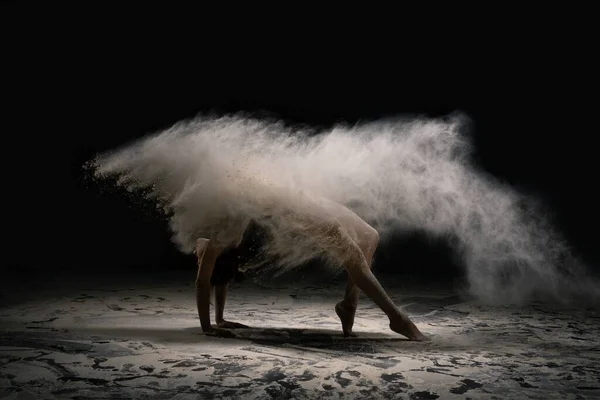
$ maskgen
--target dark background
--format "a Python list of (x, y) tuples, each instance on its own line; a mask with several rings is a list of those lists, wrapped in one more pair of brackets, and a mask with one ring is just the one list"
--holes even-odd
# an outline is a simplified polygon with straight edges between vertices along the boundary
[[(365, 28), (334, 28), (335, 35), (309, 35), (315, 27), (291, 29), (291, 36), (259, 24), (207, 25), (213, 17), (206, 11), (194, 26), (159, 13), (151, 17), (114, 11), (46, 8), (15, 2), (3, 5), (4, 55), (4, 95), (10, 105), (5, 108), (4, 183), (5, 214), (8, 255), (2, 265), (14, 274), (30, 274), (56, 269), (104, 269), (112, 271), (181, 268), (194, 268), (193, 259), (180, 255), (170, 243), (166, 225), (130, 198), (88, 181), (81, 165), (98, 152), (107, 150), (201, 112), (255, 111), (273, 114), (290, 121), (328, 126), (339, 121), (354, 122), (410, 113), (437, 116), (460, 110), (474, 119), (475, 157), (481, 168), (508, 182), (541, 196), (554, 212), (555, 221), (576, 251), (592, 264), (599, 265), (600, 255), (595, 241), (598, 222), (596, 187), (597, 180), (596, 125), (598, 82), (591, 35), (585, 23), (572, 20), (576, 28), (530, 20), (518, 29), (516, 21), (495, 26), (484, 33), (480, 27), (467, 29), (464, 35), (448, 37), (449, 31), (422, 30), (402, 33), (394, 29), (365, 38)], [(435, 243), (416, 236), (391, 239), (378, 252), (377, 268), (434, 273), (458, 271), (442, 243)]]

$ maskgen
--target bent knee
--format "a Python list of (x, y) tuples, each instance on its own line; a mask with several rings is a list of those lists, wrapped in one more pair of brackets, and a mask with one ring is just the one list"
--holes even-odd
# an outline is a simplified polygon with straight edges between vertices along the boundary
[(347, 240), (352, 240), (350, 236), (344, 227), (340, 223), (336, 222), (329, 222), (322, 225), (321, 228), (322, 236), (328, 241), (336, 241), (344, 242)]
[(327, 226), (327, 237), (323, 244), (325, 245), (327, 251), (339, 262), (345, 264), (360, 264), (364, 259), (363, 253), (358, 245), (346, 230), (341, 224), (334, 223)]
[(369, 243), (376, 246), (379, 242), (380, 238), (378, 231), (374, 228), (370, 226), (369, 225), (369, 229), (367, 231), (367, 239)]
[(368, 226), (358, 235), (357, 242), (362, 249), (368, 251), (374, 251), (379, 244), (380, 236), (377, 230), (371, 227), (372, 226)]

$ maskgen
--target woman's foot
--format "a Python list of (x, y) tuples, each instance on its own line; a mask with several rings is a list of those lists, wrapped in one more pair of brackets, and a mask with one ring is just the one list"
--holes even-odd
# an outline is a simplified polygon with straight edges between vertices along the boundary
[(415, 341), (424, 341), (428, 340), (426, 336), (422, 334), (413, 322), (406, 316), (401, 316), (396, 320), (390, 322), (390, 329), (395, 332), (407, 337), (409, 339)]
[(343, 333), (344, 337), (354, 337), (358, 336), (352, 331), (356, 309), (356, 307), (348, 306), (342, 301), (336, 304), (335, 309), (336, 313), (340, 319), (342, 324)]

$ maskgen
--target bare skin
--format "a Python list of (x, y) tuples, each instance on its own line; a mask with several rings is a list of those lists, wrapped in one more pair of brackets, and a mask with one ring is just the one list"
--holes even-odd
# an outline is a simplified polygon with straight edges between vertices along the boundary
[[(323, 235), (333, 246), (333, 251), (349, 274), (344, 299), (335, 306), (335, 310), (341, 321), (344, 336), (356, 336), (352, 330), (359, 297), (361, 291), (371, 298), (389, 318), (391, 330), (415, 341), (422, 341), (427, 339), (413, 323), (408, 316), (396, 307), (371, 271), (372, 258), (380, 238), (375, 230), (351, 211), (340, 205), (336, 222), (315, 224), (314, 233), (311, 228), (307, 234)], [(216, 327), (211, 325), (209, 308), (211, 287), (210, 280), (216, 260), (224, 248), (208, 239), (198, 239), (196, 250), (199, 268), (196, 284), (196, 296), (199, 316), (202, 328), (206, 335), (234, 338), (235, 334), (226, 328), (246, 327), (244, 325), (223, 320), (223, 313), (227, 290), (227, 285), (215, 287), (215, 297)]]
[(198, 258), (198, 272), (196, 282), (196, 300), (199, 317), (202, 329), (205, 334), (211, 336), (215, 336), (232, 337), (227, 330), (220, 330), (212, 326), (210, 319), (210, 301), (211, 291), (210, 278), (214, 268), (214, 264), (222, 249), (217, 247), (208, 239), (198, 239), (196, 245), (195, 253)]
[(227, 337), (228, 338), (235, 337), (235, 334), (227, 329), (244, 328), (248, 326), (238, 323), (227, 321), (223, 318), (224, 309), (227, 295), (227, 285), (215, 285), (215, 318), (216, 326), (212, 325), (210, 319), (210, 307), (211, 285), (210, 281), (214, 268), (215, 263), (218, 257), (223, 251), (223, 247), (215, 246), (211, 240), (202, 238), (197, 240), (195, 252), (198, 258), (198, 273), (196, 281), (196, 299), (198, 312), (202, 329), (205, 334), (209, 336)]
[(223, 317), (227, 294), (228, 286), (227, 284), (223, 285), (215, 285), (215, 320), (217, 327), (222, 328), (228, 329), (245, 328), (249, 328), (246, 325), (239, 323), (225, 320)]
[[(358, 336), (352, 331), (356, 311), (360, 294), (360, 290), (349, 274), (345, 291), (344, 299), (335, 305), (335, 309), (336, 313), (340, 319), (342, 324), (343, 335), (346, 337), (354, 337)], [(366, 264), (371, 268), (372, 266), (372, 260), (380, 237), (374, 229), (372, 235), (363, 235), (363, 240), (359, 241), (360, 245), (359, 246), (365, 259)]]
[[(364, 251), (350, 236), (346, 229), (340, 224), (329, 229), (327, 233), (338, 245), (333, 249), (338, 252), (338, 258), (344, 260), (344, 266), (349, 275), (345, 297), (336, 307), (336, 311), (342, 323), (343, 331), (345, 336), (354, 336), (352, 328), (359, 295), (359, 289), (372, 299), (388, 317), (390, 321), (390, 329), (395, 332), (407, 337), (411, 340), (420, 341), (426, 340), (425, 336), (421, 333), (408, 316), (396, 307), (372, 272), (370, 266), (376, 243), (377, 236), (373, 235), (371, 246), (363, 245)], [(364, 253), (370, 258), (368, 263)], [(359, 234), (359, 239), (363, 235)]]

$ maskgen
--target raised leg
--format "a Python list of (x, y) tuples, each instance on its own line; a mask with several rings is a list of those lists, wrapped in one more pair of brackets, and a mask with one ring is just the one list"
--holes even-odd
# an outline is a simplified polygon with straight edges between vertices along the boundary
[[(427, 339), (423, 335), (406, 314), (405, 314), (396, 307), (376, 278), (373, 274), (361, 249), (340, 225), (329, 231), (330, 239), (336, 244), (334, 248), (337, 253), (338, 258), (343, 261), (344, 266), (348, 273), (354, 284), (375, 302), (379, 307), (388, 317), (390, 321), (390, 329), (411, 339), (420, 341)], [(350, 296), (355, 296), (354, 292), (350, 292)]]
[(215, 298), (215, 321), (218, 327), (223, 328), (231, 329), (240, 328), (248, 328), (248, 326), (238, 323), (225, 320), (223, 316), (227, 295), (228, 288), (228, 284), (219, 284), (214, 286)]

